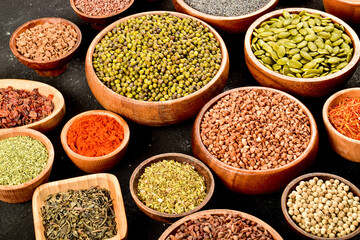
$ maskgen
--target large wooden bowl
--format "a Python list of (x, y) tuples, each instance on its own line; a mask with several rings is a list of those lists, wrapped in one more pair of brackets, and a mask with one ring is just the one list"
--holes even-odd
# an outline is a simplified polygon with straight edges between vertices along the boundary
[(257, 19), (264, 14), (269, 12), (275, 9), (277, 5), (279, 0), (271, 0), (263, 7), (258, 10), (248, 14), (244, 15), (230, 17), (218, 16), (207, 14), (199, 11), (191, 7), (186, 3), (182, 0), (173, 0), (173, 4), (176, 10), (176, 11), (191, 15), (200, 19), (221, 30), (229, 33), (233, 33), (246, 32), (249, 26)]
[(287, 210), (287, 204), (288, 195), (292, 192), (301, 181), (306, 181), (310, 180), (315, 177), (317, 177), (325, 181), (331, 179), (337, 179), (341, 182), (345, 183), (350, 187), (350, 191), (356, 196), (360, 197), (360, 190), (353, 184), (347, 180), (339, 176), (333, 174), (323, 173), (315, 172), (317, 173), (311, 173), (300, 176), (295, 179), (289, 183), (283, 192), (281, 199), (281, 206), (283, 214), (289, 226), (293, 230), (299, 235), (306, 239), (323, 240), (343, 240), (350, 239), (356, 236), (360, 231), (359, 225), (355, 231), (343, 237), (327, 238), (323, 237), (319, 237), (309, 233), (304, 230), (297, 225), (290, 216)]
[[(81, 113), (75, 116), (66, 123), (62, 130), (61, 135), (61, 142), (63, 147), (65, 151), (68, 156), (77, 167), (86, 172), (91, 173), (98, 173), (107, 171), (113, 168), (124, 156), (126, 152), (129, 141), (130, 135), (130, 130), (128, 125), (125, 120), (118, 115), (114, 113), (108, 111), (100, 110), (92, 110), (85, 112)], [(82, 117), (90, 115), (104, 115), (112, 118), (116, 120), (123, 128), (124, 134), (124, 138), (119, 147), (112, 152), (103, 156), (93, 157), (83, 156), (73, 151), (69, 146), (67, 142), (67, 134), (69, 129), (73, 122)]]
[(263, 221), (256, 217), (246, 213), (238, 211), (225, 209), (213, 209), (211, 210), (207, 210), (198, 212), (190, 215), (181, 219), (174, 223), (164, 231), (164, 233), (160, 236), (159, 240), (166, 240), (170, 234), (172, 234), (176, 233), (176, 231), (181, 225), (187, 221), (191, 220), (195, 220), (205, 216), (212, 215), (218, 215), (231, 214), (239, 216), (250, 220), (255, 222), (261, 226), (270, 233), (274, 240), (283, 240), (283, 238), (269, 225)]
[(360, 1), (356, 0), (323, 0), (323, 4), (326, 12), (327, 12), (334, 15), (347, 22), (352, 23), (359, 24), (360, 22)]
[[(233, 89), (220, 94), (209, 101), (200, 111), (194, 123), (192, 133), (192, 150), (195, 156), (204, 162), (212, 169), (227, 188), (233, 191), (245, 194), (252, 194), (250, 195), (272, 193), (281, 189), (296, 176), (297, 176), (311, 165), (315, 159), (317, 153), (319, 142), (318, 132), (316, 123), (310, 111), (298, 100), (292, 96), (279, 90), (262, 87), (244, 87)], [(296, 102), (309, 118), (311, 133), (309, 144), (303, 153), (294, 161), (286, 165), (277, 168), (265, 170), (250, 170), (237, 168), (229, 165), (219, 160), (208, 151), (201, 140), (200, 131), (201, 122), (205, 114), (218, 100), (234, 91), (243, 90), (247, 90), (248, 89), (263, 89), (269, 91), (274, 91), (282, 94)]]
[(210, 82), (199, 90), (187, 96), (178, 99), (159, 102), (152, 102), (135, 100), (120, 95), (103, 84), (96, 75), (92, 63), (92, 57), (97, 43), (111, 30), (120, 22), (124, 22), (128, 19), (150, 14), (160, 15), (166, 13), (163, 11), (156, 11), (154, 12), (146, 12), (132, 15), (121, 19), (108, 26), (95, 37), (90, 46), (87, 53), (85, 63), (85, 68), (87, 80), (90, 88), (95, 97), (104, 108), (117, 113), (130, 119), (135, 122), (146, 125), (155, 126), (161, 126), (178, 123), (187, 119), (195, 115), (205, 103), (222, 90), (225, 86), (229, 71), (229, 59), (227, 50), (224, 42), (219, 34), (210, 26), (204, 22), (193, 17), (184, 14), (173, 12), (167, 12), (169, 13), (180, 18), (191, 18), (198, 21), (212, 32), (220, 44), (222, 55), (222, 60), (219, 71)]
[(330, 109), (336, 105), (345, 98), (351, 97), (354, 98), (360, 98), (360, 88), (351, 88), (345, 89), (337, 92), (328, 98), (323, 107), (322, 113), (323, 119), (330, 143), (330, 144), (334, 151), (342, 157), (348, 160), (356, 162), (360, 162), (360, 140), (356, 140), (348, 137), (342, 134), (338, 131), (335, 128), (330, 122), (328, 117)]
[(107, 240), (121, 240), (126, 239), (127, 235), (127, 229), (128, 229), (126, 216), (124, 204), (120, 186), (118, 180), (115, 175), (103, 173), (101, 174), (95, 174), (78, 177), (52, 182), (39, 186), (34, 193), (32, 203), (33, 215), (35, 234), (36, 240), (46, 240), (44, 233), (44, 228), (41, 215), (40, 208), (44, 205), (46, 198), (48, 195), (60, 192), (65, 192), (69, 190), (74, 190), (89, 189), (90, 187), (97, 186), (100, 188), (104, 188), (110, 191), (110, 196), (113, 201), (113, 205), (115, 214), (115, 219), (117, 226), (117, 235)]
[(33, 179), (29, 181), (22, 184), (10, 186), (0, 185), (0, 200), (5, 202), (12, 203), (20, 203), (30, 201), (36, 188), (41, 184), (47, 182), (50, 175), (54, 160), (54, 149), (52, 144), (50, 140), (43, 134), (37, 131), (30, 129), (23, 128), (21, 129), (16, 129), (0, 130), (0, 140), (16, 136), (29, 136), (35, 139), (40, 141), (44, 144), (48, 151), (49, 157), (48, 161), (45, 167), (41, 173)]
[[(82, 35), (80, 29), (73, 23), (65, 19), (52, 17), (48, 17), (32, 20), (25, 23), (15, 30), (10, 39), (10, 48), (15, 57), (23, 64), (28, 67), (32, 69), (39, 75), (45, 77), (54, 77), (59, 75), (65, 71), (67, 67), (67, 64), (74, 55), (78, 49), (80, 45), (82, 39)], [(26, 58), (19, 53), (16, 48), (16, 40), (20, 34), (31, 28), (36, 26), (46, 24), (44, 23), (49, 23), (53, 24), (62, 23), (70, 26), (76, 30), (77, 36), (77, 40), (74, 47), (69, 51), (62, 56), (56, 59), (45, 61), (37, 61), (27, 58)]]
[[(214, 191), (215, 185), (213, 176), (210, 170), (202, 162), (195, 158), (188, 155), (177, 153), (166, 153), (151, 157), (140, 164), (134, 171), (131, 176), (130, 181), (130, 193), (136, 204), (145, 214), (154, 219), (158, 221), (164, 222), (171, 223), (183, 217), (198, 211), (206, 205), (212, 196)], [(207, 194), (203, 202), (193, 209), (189, 211), (179, 214), (175, 214), (163, 213), (152, 209), (148, 207), (139, 199), (137, 194), (138, 190), (138, 183), (139, 179), (142, 175), (147, 167), (154, 163), (159, 162), (163, 160), (172, 160), (183, 163), (187, 163), (193, 166), (197, 172), (205, 178), (205, 182)]]
[(51, 86), (47, 84), (35, 81), (16, 79), (0, 79), (0, 88), (6, 88), (11, 86), (15, 89), (31, 91), (35, 88), (38, 88), (40, 94), (46, 97), (50, 95), (54, 95), (53, 100), (54, 107), (53, 111), (50, 115), (45, 118), (41, 120), (27, 125), (16, 127), (16, 128), (29, 128), (34, 129), (41, 132), (47, 132), (52, 130), (57, 127), (63, 118), (65, 114), (65, 103), (64, 99), (62, 95), (58, 90)]
[[(360, 42), (358, 36), (350, 26), (340, 19), (334, 16), (324, 12), (312, 9), (302, 8), (290, 8), (286, 9), (282, 9), (271, 12), (257, 19), (249, 28), (246, 34), (244, 42), (245, 57), (246, 63), (251, 73), (257, 82), (264, 86), (270, 87), (282, 90), (292, 94), (307, 97), (319, 97), (324, 96), (335, 90), (344, 84), (348, 80), (349, 80), (354, 73), (360, 60)], [(350, 37), (352, 39), (354, 51), (352, 59), (347, 66), (338, 72), (322, 77), (301, 79), (284, 75), (268, 69), (262, 64), (258, 60), (253, 53), (251, 46), (252, 35), (255, 28), (259, 27), (260, 24), (266, 20), (271, 18), (280, 16), (284, 10), (285, 10), (291, 13), (298, 13), (304, 10), (310, 13), (318, 13), (325, 17), (329, 17), (333, 22), (338, 23), (344, 26), (346, 32)]]

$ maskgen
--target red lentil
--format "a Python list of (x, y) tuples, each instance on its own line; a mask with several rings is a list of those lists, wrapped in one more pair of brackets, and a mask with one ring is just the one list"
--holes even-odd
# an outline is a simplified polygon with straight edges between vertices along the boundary
[(130, 4), (130, 0), (76, 0), (75, 3), (76, 8), (80, 11), (88, 15), (95, 16), (105, 16), (113, 14), (119, 12)]

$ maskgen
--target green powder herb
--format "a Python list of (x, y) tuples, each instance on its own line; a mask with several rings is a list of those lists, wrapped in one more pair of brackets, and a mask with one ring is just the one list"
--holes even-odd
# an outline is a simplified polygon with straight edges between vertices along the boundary
[(17, 136), (4, 139), (0, 141), (0, 185), (16, 185), (24, 183), (33, 179), (44, 169), (47, 163), (49, 154), (46, 148), (42, 142), (31, 137), (27, 136)]
[(177, 214), (189, 211), (199, 205), (204, 199), (207, 193), (206, 192), (205, 179), (190, 164), (182, 163), (172, 160), (162, 160), (164, 161), (157, 162), (146, 168), (138, 183), (138, 195), (141, 201), (148, 207), (163, 213)]

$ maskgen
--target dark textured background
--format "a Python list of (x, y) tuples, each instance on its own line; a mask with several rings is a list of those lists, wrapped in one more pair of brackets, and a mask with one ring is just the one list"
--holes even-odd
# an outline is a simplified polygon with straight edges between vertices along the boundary
[[(97, 33), (89, 24), (78, 18), (70, 6), (69, 0), (0, 0), (0, 79), (14, 78), (35, 80), (47, 83), (61, 91), (65, 98), (66, 104), (66, 114), (61, 124), (53, 131), (47, 135), (51, 140), (55, 149), (55, 159), (53, 168), (49, 181), (64, 179), (87, 174), (77, 168), (69, 159), (64, 152), (60, 142), (60, 133), (63, 126), (71, 117), (86, 110), (97, 109), (102, 109), (101, 105), (96, 101), (87, 85), (84, 68), (84, 62), (87, 49), (90, 43)], [(156, 240), (169, 225), (158, 222), (149, 218), (138, 209), (130, 195), (128, 183), (131, 175), (136, 166), (147, 158), (157, 154), (168, 152), (178, 152), (192, 155), (191, 146), (191, 129), (194, 119), (190, 119), (184, 123), (173, 126), (163, 127), (152, 127), (142, 126), (128, 121), (131, 131), (129, 147), (126, 155), (122, 162), (110, 172), (118, 177), (123, 195), (128, 223), (128, 239), (145, 239)], [(82, 31), (83, 39), (78, 53), (69, 64), (67, 71), (63, 74), (54, 78), (41, 78), (30, 69), (21, 64), (12, 54), (9, 48), (9, 39), (14, 30), (25, 22), (38, 18), (51, 16), (65, 18), (75, 23)], [(216, 185), (214, 194), (210, 202), (204, 209), (226, 208), (242, 211), (256, 216), (271, 225), (285, 240), (294, 240), (299, 239), (287, 226), (281, 211), (280, 202), (281, 192), (275, 194), (259, 196), (248, 196), (230, 192), (216, 178)], [(356, 185), (360, 186), (360, 165), (343, 159), (333, 152), (328, 143), (321, 116), (322, 107), (327, 97), (316, 99), (300, 99), (312, 112), (317, 122), (320, 134), (320, 147), (315, 163), (307, 172), (321, 171), (339, 175), (351, 181)], [(0, 202), (0, 240), (30, 240), (35, 239), (33, 224), (31, 202), (20, 204), (9, 204)], [(227, 46), (230, 57), (230, 72), (226, 89), (257, 84), (248, 71), (244, 59), (243, 44), (244, 34), (227, 34), (220, 32)], [(174, 10), (171, 0), (161, 0), (157, 2), (146, 2), (142, 0), (135, 0), (135, 4), (125, 13), (129, 14), (152, 10)], [(291, 7), (305, 7), (323, 10), (322, 0), (280, 0), (278, 8)], [(359, 86), (360, 74), (359, 69), (343, 88)], [(351, 25), (357, 33), (360, 29), (360, 25)]]

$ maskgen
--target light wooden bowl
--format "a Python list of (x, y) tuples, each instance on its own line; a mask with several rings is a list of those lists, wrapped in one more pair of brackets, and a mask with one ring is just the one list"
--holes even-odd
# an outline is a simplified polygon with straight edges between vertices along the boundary
[(176, 11), (184, 13), (196, 17), (221, 30), (229, 33), (233, 33), (246, 32), (249, 26), (257, 19), (264, 14), (269, 12), (275, 9), (277, 5), (279, 0), (271, 0), (263, 7), (258, 10), (248, 14), (244, 15), (230, 17), (218, 16), (207, 14), (199, 11), (191, 7), (186, 3), (182, 0), (173, 0), (173, 4), (176, 10)]
[(325, 173), (321, 173), (317, 172), (315, 173), (311, 173), (300, 176), (295, 179), (288, 184), (283, 193), (281, 199), (281, 206), (283, 214), (287, 222), (291, 229), (295, 231), (296, 233), (304, 238), (308, 239), (323, 240), (344, 240), (352, 238), (356, 236), (360, 231), (360, 226), (355, 231), (344, 237), (327, 238), (323, 237), (319, 237), (311, 234), (305, 231), (296, 224), (292, 219), (289, 214), (287, 210), (287, 204), (286, 206), (288, 196), (298, 185), (302, 181), (306, 181), (316, 177), (325, 181), (331, 179), (337, 179), (346, 184), (350, 187), (352, 193), (356, 196), (360, 196), (360, 191), (355, 185), (343, 178), (336, 175)]
[[(15, 57), (23, 64), (28, 67), (32, 69), (39, 75), (43, 77), (54, 77), (59, 75), (65, 71), (67, 67), (67, 64), (79, 48), (82, 39), (82, 35), (80, 29), (73, 23), (65, 19), (52, 17), (42, 18), (33, 20), (25, 23), (15, 30), (10, 39), (10, 48)], [(74, 28), (77, 33), (77, 40), (75, 45), (72, 49), (62, 56), (56, 59), (45, 61), (37, 61), (27, 58), (26, 58), (19, 53), (16, 48), (16, 40), (19, 35), (27, 30), (36, 26), (45, 24), (46, 23), (50, 23), (54, 24), (61, 23), (69, 25)]]
[[(203, 161), (208, 166), (212, 169), (227, 188), (233, 191), (245, 194), (251, 194), (251, 195), (272, 193), (281, 189), (296, 176), (297, 176), (311, 165), (315, 159), (317, 153), (319, 142), (318, 132), (316, 123), (310, 111), (298, 100), (292, 96), (279, 90), (262, 87), (242, 87), (230, 90), (218, 95), (209, 101), (200, 111), (194, 123), (192, 133), (192, 150), (195, 156)], [(219, 100), (233, 91), (244, 90), (248, 89), (262, 89), (270, 91), (278, 92), (295, 101), (306, 114), (309, 118), (311, 133), (310, 141), (308, 146), (302, 154), (294, 161), (286, 165), (277, 168), (265, 170), (250, 170), (237, 168), (227, 164), (219, 160), (209, 152), (202, 142), (200, 134), (200, 125), (205, 113)]]
[[(244, 42), (245, 60), (250, 72), (258, 83), (264, 86), (270, 87), (282, 90), (292, 94), (294, 94), (305, 97), (319, 97), (324, 96), (335, 90), (344, 84), (348, 80), (349, 80), (354, 73), (360, 60), (360, 42), (358, 36), (350, 26), (340, 19), (327, 13), (313, 9), (301, 8), (289, 8), (287, 9), (282, 9), (271, 12), (257, 19), (249, 28), (246, 34)], [(310, 13), (317, 13), (322, 15), (322, 16), (331, 18), (333, 22), (338, 23), (344, 26), (346, 32), (350, 37), (352, 39), (354, 51), (353, 57), (347, 66), (338, 72), (323, 77), (302, 79), (286, 76), (271, 70), (270, 70), (260, 63), (253, 53), (251, 46), (252, 35), (255, 28), (256, 28), (264, 21), (271, 18), (280, 16), (284, 10), (286, 10), (291, 13), (298, 13), (304, 10)]]
[(342, 157), (348, 160), (356, 162), (360, 162), (360, 141), (348, 137), (342, 134), (338, 131), (335, 128), (330, 122), (328, 116), (330, 108), (334, 107), (336, 105), (345, 98), (351, 97), (360, 98), (360, 88), (351, 88), (345, 89), (337, 92), (328, 98), (323, 107), (322, 116), (323, 114), (323, 119), (330, 143), (330, 144), (334, 151)]
[(187, 119), (195, 115), (205, 103), (222, 90), (225, 86), (229, 71), (229, 59), (227, 50), (224, 42), (219, 34), (209, 25), (193, 17), (187, 15), (174, 12), (167, 12), (173, 15), (182, 18), (191, 18), (198, 21), (212, 32), (220, 44), (222, 55), (222, 60), (219, 71), (209, 83), (199, 90), (185, 97), (178, 99), (159, 102), (152, 102), (135, 100), (120, 95), (103, 84), (96, 75), (92, 65), (92, 57), (97, 44), (107, 32), (114, 28), (119, 22), (124, 22), (128, 19), (150, 14), (154, 14), (159, 15), (165, 13), (164, 11), (157, 11), (153, 12), (146, 12), (133, 15), (120, 19), (107, 27), (97, 35), (91, 44), (86, 55), (85, 66), (86, 75), (89, 86), (95, 97), (104, 108), (111, 111), (116, 112), (130, 119), (135, 122), (146, 125), (155, 126), (161, 126), (178, 123)]
[(91, 26), (95, 29), (100, 30), (104, 29), (107, 25), (113, 22), (118, 18), (120, 17), (122, 13), (126, 11), (134, 2), (134, 0), (131, 0), (128, 6), (116, 12), (109, 15), (98, 16), (94, 16), (86, 14), (80, 11), (75, 5), (75, 0), (70, 0), (70, 3), (72, 8), (79, 17), (85, 21), (91, 23)]
[(35, 88), (38, 88), (40, 94), (46, 97), (50, 95), (54, 95), (53, 101), (54, 107), (53, 111), (50, 115), (45, 118), (41, 120), (27, 125), (16, 127), (16, 129), (21, 128), (30, 128), (42, 132), (47, 132), (52, 130), (56, 128), (59, 124), (63, 118), (65, 114), (65, 103), (64, 99), (62, 95), (58, 90), (51, 86), (40, 82), (27, 80), (15, 79), (0, 79), (0, 88), (6, 88), (12, 86), (14, 89), (31, 91)]
[(101, 174), (95, 174), (78, 177), (52, 182), (39, 186), (34, 193), (32, 204), (34, 225), (36, 240), (45, 240), (44, 227), (42, 222), (42, 218), (40, 210), (44, 203), (48, 195), (60, 192), (65, 192), (69, 190), (75, 190), (88, 189), (93, 186), (97, 186), (101, 188), (104, 188), (110, 191), (110, 196), (113, 201), (113, 205), (115, 214), (115, 219), (117, 226), (117, 235), (108, 240), (119, 240), (126, 239), (127, 235), (127, 222), (123, 199), (120, 186), (118, 180), (115, 175), (103, 173)]
[(356, 0), (323, 0), (323, 4), (325, 9), (325, 11), (338, 17), (347, 22), (352, 23), (359, 24), (360, 22), (360, 1)]
[[(215, 185), (213, 176), (211, 172), (202, 162), (195, 158), (188, 155), (183, 154), (179, 153), (166, 153), (164, 154), (156, 155), (142, 162), (134, 171), (131, 176), (130, 181), (130, 193), (136, 204), (145, 214), (154, 219), (162, 222), (171, 223), (183, 217), (198, 211), (206, 205), (212, 196), (214, 191)], [(207, 194), (203, 202), (193, 209), (189, 211), (179, 214), (175, 214), (163, 213), (155, 210), (148, 207), (139, 199), (137, 194), (138, 190), (138, 183), (139, 179), (142, 175), (147, 167), (154, 163), (159, 162), (163, 160), (172, 160), (183, 163), (187, 163), (195, 167), (195, 169), (200, 175), (204, 176)]]
[[(76, 166), (82, 170), (89, 173), (97, 173), (107, 171), (113, 168), (124, 156), (126, 152), (129, 141), (130, 135), (130, 131), (128, 125), (125, 120), (118, 115), (114, 113), (108, 111), (100, 110), (93, 110), (81, 113), (75, 116), (66, 123), (62, 130), (61, 135), (61, 142), (64, 149), (66, 153)], [(89, 115), (105, 115), (113, 118), (123, 127), (124, 133), (124, 138), (119, 147), (112, 152), (106, 155), (97, 157), (89, 157), (80, 155), (75, 152), (68, 146), (67, 141), (67, 134), (70, 127), (74, 121), (82, 117)]]
[(0, 200), (9, 203), (20, 203), (30, 201), (36, 188), (41, 184), (47, 182), (51, 172), (52, 167), (54, 160), (54, 149), (52, 144), (50, 140), (43, 134), (39, 132), (32, 129), (20, 128), (22, 129), (9, 129), (0, 131), (0, 140), (16, 136), (29, 136), (35, 139), (40, 141), (44, 144), (48, 151), (49, 157), (48, 161), (45, 167), (41, 173), (33, 179), (29, 181), (22, 184), (10, 186), (0, 185)]
[(166, 240), (170, 234), (172, 234), (176, 233), (176, 231), (181, 225), (187, 221), (191, 220), (195, 220), (205, 216), (212, 215), (219, 215), (230, 214), (237, 215), (244, 218), (248, 219), (257, 223), (270, 233), (274, 240), (283, 240), (283, 238), (269, 225), (258, 218), (249, 214), (242, 212), (233, 210), (223, 209), (213, 209), (211, 210), (207, 210), (198, 212), (190, 215), (181, 219), (174, 223), (164, 231), (164, 233), (160, 236), (159, 240)]

